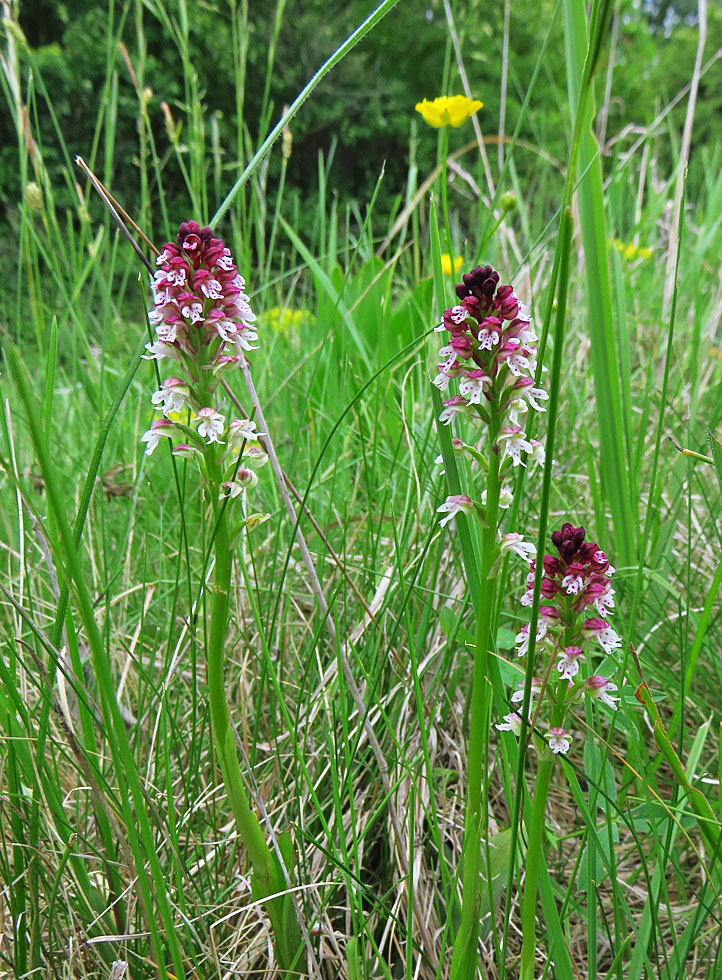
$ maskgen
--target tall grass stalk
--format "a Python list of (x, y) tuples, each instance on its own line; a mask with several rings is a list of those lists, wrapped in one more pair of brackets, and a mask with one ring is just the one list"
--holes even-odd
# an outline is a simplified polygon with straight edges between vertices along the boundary
[[(627, 566), (635, 560), (638, 522), (633, 512), (629, 483), (629, 464), (625, 453), (624, 416), (630, 410), (622, 402), (613, 314), (601, 162), (598, 146), (591, 127), (595, 112), (592, 76), (585, 69), (596, 50), (595, 65), (599, 55), (599, 47), (606, 37), (606, 31), (592, 35), (588, 31), (583, 0), (565, 0), (564, 8), (568, 90), (573, 117), (580, 120), (578, 158), (580, 179), (577, 191), (582, 239), (585, 259), (590, 346), (600, 438), (599, 469), (603, 489), (611, 510), (618, 560)], [(592, 19), (608, 24), (613, 6), (605, 1), (593, 4)]]
[[(14, 381), (25, 409), (35, 451), (40, 463), (60, 542), (56, 555), (56, 565), (69, 589), (74, 591), (82, 624), (87, 635), (96, 676), (100, 689), (103, 717), (113, 734), (109, 744), (120, 786), (120, 801), (138, 883), (138, 894), (146, 927), (150, 933), (159, 976), (164, 980), (168, 975), (164, 959), (170, 954), (176, 976), (181, 980), (186, 974), (172, 910), (168, 898), (166, 884), (154, 844), (151, 825), (147, 813), (144, 793), (123, 720), (116, 700), (108, 662), (74, 541), (65, 517), (47, 442), (39, 425), (39, 414), (18, 354), (12, 346), (7, 353)], [(160, 915), (163, 931), (159, 929), (155, 911)], [(146, 859), (149, 863), (150, 877), (145, 869)]]
[[(542, 847), (546, 815), (546, 805), (555, 759), (549, 748), (545, 747), (541, 751), (534, 783), (530, 819), (527, 825), (527, 848), (522, 911), (522, 944), (520, 980), (533, 980), (535, 972), (536, 942), (536, 906), (540, 864), (543, 860)], [(548, 463), (545, 467), (542, 490), (541, 513), (537, 551), (538, 557), (544, 554), (553, 455), (564, 346), (572, 230), (572, 213), (567, 209), (564, 215), (560, 232), (560, 251), (559, 280), (553, 358), (550, 381), (550, 399), (546, 441)], [(529, 714), (533, 668), (533, 640), (536, 636), (536, 615), (540, 596), (536, 587), (542, 581), (539, 572), (544, 566), (539, 559), (535, 578), (533, 607), (530, 629), (529, 659), (530, 665), (526, 673), (521, 715), (520, 745), (524, 746), (525, 730)], [(562, 725), (565, 707), (563, 703), (555, 706), (550, 719), (550, 728)], [(519, 756), (525, 756), (523, 748)]]
[[(515, 916), (523, 905), (528, 959), (533, 931), (540, 976), (560, 980), (717, 980), (720, 975), (718, 663), (720, 564), (717, 489), (705, 443), (722, 425), (719, 352), (720, 154), (694, 138), (675, 267), (674, 332), (662, 316), (666, 243), (677, 172), (664, 173), (664, 161), (679, 145), (688, 85), (627, 131), (618, 132), (619, 80), (634, 67), (626, 18), (618, 16), (616, 59), (609, 59), (605, 157), (593, 146), (573, 174), (551, 155), (545, 106), (570, 102), (558, 79), (563, 46), (557, 15), (566, 0), (542, 8), (534, 72), (519, 76), (517, 9), (509, 4), (510, 28), (485, 39), (482, 68), (464, 10), (419, 25), (446, 38), (446, 68), (435, 91), (467, 90), (505, 119), (503, 169), (497, 169), (496, 135), (467, 143), (451, 141), (447, 168), (463, 167), (484, 190), (456, 178), (425, 208), (442, 170), (429, 164), (411, 105), (409, 175), (388, 166), (370, 204), (335, 197), (342, 145), (320, 151), (313, 203), (292, 188), (301, 154), (280, 165), (284, 184), (274, 188), (269, 131), (282, 66), (275, 47), (252, 84), (268, 95), (257, 131), (249, 131), (253, 10), (245, 0), (229, 3), (234, 121), (224, 130), (215, 93), (198, 86), (193, 3), (108, 3), (92, 133), (81, 147), (66, 132), (66, 99), (56, 84), (55, 51), (26, 42), (6, 2), (0, 89), (17, 143), (18, 200), (6, 199), (7, 234), (0, 252), (9, 298), (2, 310), (0, 521), (3, 570), (0, 576), (0, 901), (7, 909), (0, 973), (106, 977), (120, 960), (132, 976), (273, 973), (270, 930), (217, 770), (207, 685), (208, 614), (225, 582), (227, 559), (214, 560), (214, 521), (182, 464), (146, 464), (137, 443), (148, 413), (137, 371), (142, 350), (136, 259), (106, 216), (95, 223), (91, 184), (71, 163), (79, 151), (108, 186), (131, 166), (138, 193), (126, 206), (158, 237), (193, 209), (206, 218), (222, 198), (227, 173), (247, 175), (220, 219), (244, 269), (264, 257), (253, 301), (265, 343), (251, 358), (255, 396), (239, 379), (233, 397), (250, 413), (259, 401), (281, 475), (258, 490), (272, 519), (235, 551), (226, 618), (223, 683), (214, 682), (213, 713), (234, 741), (244, 789), (279, 877), (285, 923), (302, 934), (295, 971), (321, 977), (443, 980), (454, 957), (468, 958), (468, 970), (505, 980), (518, 975), (522, 941)], [(521, 674), (514, 658), (516, 567), (502, 565), (486, 644), (476, 642), (482, 616), (482, 535), (461, 515), (451, 544), (432, 520), (443, 479), (450, 493), (468, 492), (473, 473), (454, 456), (435, 387), (430, 401), (423, 343), (434, 314), (448, 305), (441, 258), (449, 225), (454, 251), (521, 277), (556, 356), (562, 232), (569, 221), (564, 180), (587, 182), (595, 165), (604, 169), (603, 204), (610, 234), (653, 249), (651, 258), (612, 253), (612, 361), (619, 359), (619, 391), (599, 401), (596, 335), (589, 341), (586, 242), (573, 239), (551, 479), (541, 507), (546, 523), (575, 514), (621, 559), (617, 599), (653, 701), (638, 703), (631, 659), (617, 714), (603, 737), (596, 706), (573, 712), (574, 751), (551, 775), (546, 801), (525, 743), (492, 728)], [(474, 704), (482, 767), (481, 820), (463, 833), (473, 661), (477, 650), (485, 662), (484, 705)], [(621, 542), (629, 516), (612, 500), (601, 421), (617, 397), (625, 474), (638, 541)], [(537, 527), (541, 479), (517, 479), (509, 527)], [(168, 89), (153, 73), (158, 25), (183, 71)], [(279, 0), (267, 25), (270, 41), (294, 29), (290, 6)], [(476, 76), (495, 64), (507, 78), (505, 105)], [(581, 70), (589, 44), (569, 3), (565, 8)], [(300, 102), (291, 123), (302, 145), (309, 102)], [(512, 189), (520, 209), (500, 217), (499, 195)], [(718, 52), (698, 72), (711, 82), (719, 65)], [(11, 338), (21, 341), (22, 368), (11, 354)], [(433, 465), (439, 438), (446, 476)], [(139, 132), (128, 153), (129, 116)], [(719, 29), (710, 4), (708, 39)]]

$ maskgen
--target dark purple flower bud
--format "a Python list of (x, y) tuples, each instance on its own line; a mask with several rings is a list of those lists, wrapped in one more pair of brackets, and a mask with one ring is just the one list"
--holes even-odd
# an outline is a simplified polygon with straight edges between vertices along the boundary
[(543, 560), (544, 570), (545, 574), (551, 578), (553, 578), (563, 570), (558, 558), (550, 555), (545, 555)]
[(593, 562), (594, 556), (599, 551), (598, 546), (595, 542), (585, 542), (579, 549), (576, 558), (576, 560), (588, 565)]
[(609, 693), (617, 690), (617, 686), (602, 675), (594, 674), (584, 680), (583, 687), (584, 692), (594, 699), (598, 699), (613, 709), (617, 708), (616, 702), (620, 700)]
[(562, 560), (568, 565), (575, 559), (578, 551), (584, 541), (585, 534), (585, 530), (583, 526), (576, 528), (570, 523), (564, 523), (561, 529), (553, 532), (551, 536), (552, 542), (557, 549)]
[(190, 220), (180, 224), (177, 239), (182, 248), (192, 251), (199, 247), (201, 244), (206, 245), (212, 240), (213, 236), (212, 230), (208, 227), (201, 228), (197, 221)]
[(473, 296), (478, 300), (482, 310), (489, 311), (495, 309), (495, 296), (500, 277), (498, 272), (494, 271), (490, 265), (478, 266), (470, 272), (463, 275), (461, 284), (456, 284), (456, 293), (459, 299), (463, 301), (466, 297)]
[(519, 302), (514, 294), (512, 285), (503, 285), (498, 287), (494, 301), (494, 305), (500, 312), (502, 317), (507, 320), (513, 320), (517, 315), (519, 308)]
[(475, 296), (467, 296), (462, 300), (462, 304), (470, 315), (478, 320), (483, 316), (480, 300)]
[(471, 341), (468, 335), (463, 334), (461, 335), (452, 335), (450, 338), (450, 346), (454, 349), (456, 356), (465, 359), (470, 358), (472, 353)]
[(545, 623), (549, 626), (557, 625), (560, 621), (559, 612), (555, 607), (546, 605), (540, 605), (539, 610), (539, 621)]

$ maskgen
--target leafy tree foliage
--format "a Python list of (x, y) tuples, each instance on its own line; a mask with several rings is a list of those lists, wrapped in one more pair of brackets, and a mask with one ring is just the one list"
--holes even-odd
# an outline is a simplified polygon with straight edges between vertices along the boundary
[[(173, 31), (177, 29), (178, 8), (168, 0), (149, 0), (124, 11), (120, 5), (92, 4), (79, 0), (20, 0), (19, 18), (32, 55), (22, 64), (27, 93), (35, 93), (28, 119), (61, 204), (71, 199), (72, 187), (61, 174), (65, 164), (40, 82), (44, 84), (69, 150), (88, 156), (94, 140), (99, 113), (107, 96), (107, 63), (111, 54), (112, 85), (117, 85), (113, 139), (106, 144), (107, 129), (100, 135), (97, 168), (103, 174), (103, 152), (113, 152), (111, 172), (113, 191), (132, 208), (138, 194), (138, 93), (122, 52), (113, 42), (118, 29), (145, 98), (146, 109), (163, 167), (163, 189), (170, 213), (185, 213), (189, 207), (182, 175), (171, 151), (161, 106), (165, 102), (182, 126), (180, 143), (189, 140), (187, 75)], [(335, 151), (328, 188), (342, 199), (369, 199), (385, 161), (382, 208), (405, 188), (412, 126), (417, 128), (416, 159), (423, 177), (436, 160), (436, 138), (413, 114), (415, 101), (460, 90), (441, 0), (400, 2), (368, 37), (326, 78), (293, 122), (294, 145), (286, 182), (300, 200), (311, 200), (317, 188), (318, 156)], [(206, 141), (212, 124), (217, 129), (224, 169), (218, 192), (222, 195), (268, 130), (318, 67), (370, 12), (368, 0), (329, 5), (325, 0), (289, 0), (284, 6), (276, 41), (272, 6), (249, 2), (241, 43), (247, 51), (241, 139), (236, 129), (235, 55), (233, 45), (233, 12), (241, 23), (244, 4), (210, 0), (189, 5), (189, 59), (196, 74)], [(628, 125), (647, 126), (690, 79), (697, 41), (693, 0), (624, 0), (621, 11), (606, 138), (622, 132)], [(553, 159), (564, 161), (569, 137), (569, 114), (563, 78), (563, 24), (553, 21), (555, 3), (537, 0), (532, 6), (512, 4), (505, 135), (512, 133), (545, 36), (551, 31), (550, 45), (520, 137)], [(498, 133), (504, 14), (504, 0), (460, 0), (454, 6), (455, 23), (473, 95), (486, 102), (480, 118), (485, 135)], [(718, 61), (702, 80), (692, 149), (718, 141), (722, 125), (722, 62)], [(13, 208), (20, 197), (15, 127), (6, 101), (0, 108), (0, 207)], [(670, 117), (668, 134), (657, 145), (657, 159), (663, 174), (672, 170), (685, 107), (684, 99)], [(555, 171), (522, 145), (514, 163), (532, 195), (536, 181), (553, 179)], [(714, 4), (709, 9), (708, 54), (722, 46), (722, 11)], [(276, 152), (269, 161), (268, 184), (272, 187), (281, 163)], [(470, 139), (470, 129), (451, 133), (452, 150)], [(471, 153), (467, 159), (477, 182), (484, 182)], [(693, 191), (701, 164), (698, 155), (689, 187)], [(445, 64), (451, 64), (450, 79), (445, 87)], [(269, 76), (269, 51), (276, 55)]]

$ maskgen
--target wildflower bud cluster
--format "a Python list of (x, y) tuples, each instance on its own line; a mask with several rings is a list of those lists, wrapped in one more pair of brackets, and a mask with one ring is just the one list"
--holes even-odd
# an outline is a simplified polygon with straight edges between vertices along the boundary
[[(476, 417), (484, 423), (489, 434), (488, 452), (500, 456), (500, 477), (514, 467), (525, 466), (523, 454), (540, 468), (544, 465), (544, 443), (527, 436), (522, 424), (529, 410), (544, 412), (543, 402), (549, 398), (547, 392), (535, 385), (536, 355), (536, 337), (529, 315), (510, 285), (500, 284), (500, 274), (487, 265), (477, 267), (462, 277), (462, 282), (456, 285), (458, 304), (445, 311), (437, 330), (448, 332), (448, 341), (439, 352), (438, 373), (433, 382), (442, 392), (451, 392), (453, 384), (458, 392), (445, 400), (440, 420), (448, 425), (462, 416)], [(450, 495), (438, 510), (446, 516), (439, 522), (444, 525), (459, 513), (472, 513), (476, 508), (484, 517), (485, 491), (477, 503), (465, 494)], [(531, 547), (518, 536), (506, 535), (502, 540), (501, 550), (513, 550), (528, 561)], [(453, 444), (456, 455), (466, 455), (488, 465), (478, 452), (455, 437)], [(512, 501), (511, 488), (501, 484), (496, 506), (506, 509)]]
[[(553, 718), (562, 721), (567, 708), (587, 695), (615, 709), (618, 699), (611, 694), (617, 686), (604, 676), (595, 672), (581, 678), (582, 664), (588, 663), (592, 652), (587, 650), (590, 643), (597, 643), (608, 656), (621, 646), (621, 640), (605, 618), (614, 608), (614, 591), (609, 583), (614, 570), (605, 554), (595, 542), (585, 541), (585, 529), (565, 522), (561, 529), (552, 532), (551, 539), (557, 554), (544, 556), (541, 593), (544, 604), (540, 606), (536, 634), (536, 643), (547, 654), (548, 680), (545, 686), (535, 677), (532, 686), (532, 698), (543, 693), (551, 705)], [(549, 746), (554, 753), (566, 753), (571, 745), (571, 735), (559, 724), (553, 724), (546, 733)], [(521, 715), (511, 712), (496, 728), (518, 733), (521, 725)], [(518, 656), (527, 655), (529, 646), (529, 625), (525, 625), (516, 637)], [(531, 561), (525, 594), (521, 598), (522, 605), (531, 605), (536, 563)], [(512, 694), (511, 701), (518, 704), (523, 700), (523, 691), (519, 689)]]
[[(499, 285), (499, 274), (488, 265), (463, 275), (463, 282), (455, 287), (460, 303), (445, 312), (437, 331), (449, 331), (449, 343), (439, 350), (440, 361), (434, 383), (444, 392), (452, 379), (459, 381), (459, 393), (446, 401), (441, 420), (448, 424), (456, 415), (478, 413), (483, 420), (490, 422), (489, 407), (493, 405), (508, 415), (511, 424), (520, 433), (519, 416), (527, 412), (529, 406), (538, 411), (545, 411), (537, 402), (549, 398), (545, 391), (534, 387), (533, 375), (536, 356), (536, 335), (531, 326), (530, 318), (514, 293), (511, 285)], [(517, 459), (520, 448), (532, 454), (534, 447), (527, 449), (507, 433), (507, 452)]]
[(234, 497), (258, 481), (254, 471), (266, 461), (266, 455), (256, 441), (259, 435), (251, 421), (227, 418), (218, 390), (221, 376), (237, 367), (259, 337), (253, 325), (256, 319), (244, 290), (246, 282), (238, 272), (230, 251), (207, 227), (201, 228), (195, 220), (180, 224), (176, 243), (165, 244), (156, 261), (158, 268), (153, 280), (154, 307), (147, 315), (158, 339), (146, 345), (148, 359), (173, 361), (177, 373), (165, 379), (150, 398), (154, 408), (163, 414), (141, 438), (147, 444), (146, 455), (151, 455), (163, 437), (182, 440), (174, 445), (174, 456), (201, 459), (210, 445), (222, 446), (223, 479), (218, 489), (220, 496)]

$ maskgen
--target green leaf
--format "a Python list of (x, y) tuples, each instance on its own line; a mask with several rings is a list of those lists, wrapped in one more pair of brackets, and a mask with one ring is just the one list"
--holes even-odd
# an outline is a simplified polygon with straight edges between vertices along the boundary
[(713, 436), (710, 430), (707, 430), (711, 453), (715, 469), (718, 485), (722, 494), (722, 446)]
[[(582, 243), (584, 252), (588, 300), (586, 316), (589, 325), (590, 359), (594, 384), (600, 442), (599, 467), (603, 493), (608, 501), (615, 531), (618, 557), (626, 565), (634, 560), (638, 524), (629, 487), (629, 467), (625, 449), (625, 432), (630, 428), (624, 417), (632, 410), (623, 401), (618, 363), (619, 359), (613, 312), (611, 279), (609, 267), (603, 182), (600, 150), (592, 130), (594, 98), (590, 80), (590, 92), (586, 103), (579, 147), (577, 175), (579, 179), (577, 190)], [(581, 0), (566, 0), (564, 5), (567, 72), (570, 105), (574, 114), (581, 97), (588, 41), (585, 5)]]
[(492, 921), (491, 914), (499, 905), (502, 891), (506, 884), (511, 856), (512, 833), (510, 827), (492, 836), (482, 851), (481, 876), (482, 878), (481, 897), (482, 936), (485, 941), (491, 933)]
[(345, 947), (348, 976), (349, 980), (362, 980), (362, 974), (360, 964), (358, 945), (358, 939), (354, 936), (348, 939)]
[(474, 648), (474, 637), (468, 629), (459, 625), (459, 621), (453, 610), (450, 606), (443, 606), (440, 611), (439, 618), (439, 624), (442, 630), (452, 641), (464, 646)]
[(507, 627), (501, 626), (497, 633), (497, 649), (513, 650), (516, 642), (516, 636), (514, 632)]

